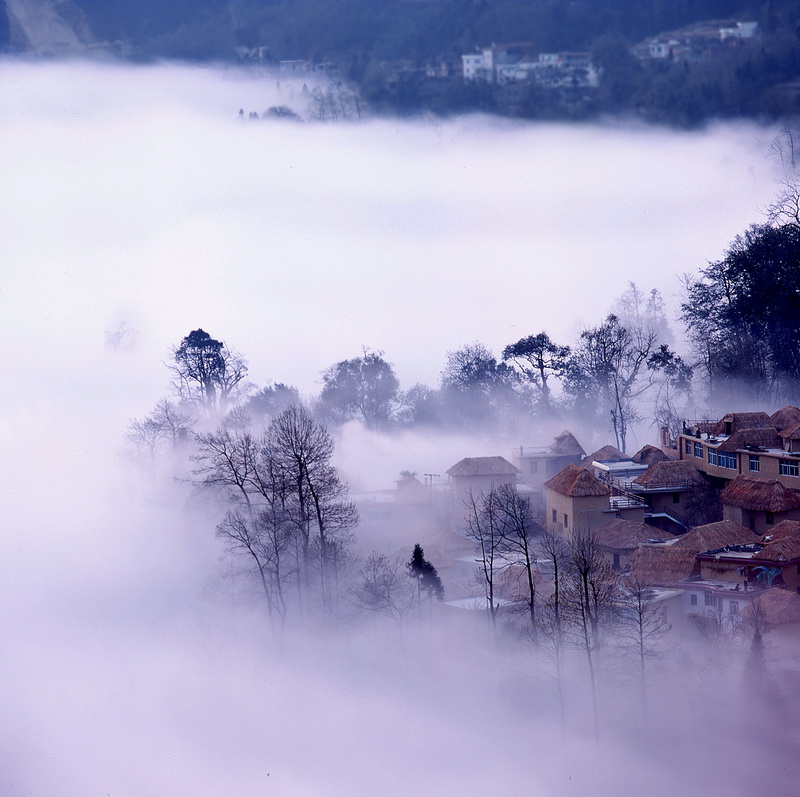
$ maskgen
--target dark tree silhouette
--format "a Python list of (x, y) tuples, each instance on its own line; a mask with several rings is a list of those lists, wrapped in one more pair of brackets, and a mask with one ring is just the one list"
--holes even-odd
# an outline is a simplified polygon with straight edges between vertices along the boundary
[(409, 575), (417, 582), (420, 593), (426, 593), (429, 598), (435, 598), (441, 601), (444, 599), (444, 589), (442, 583), (435, 566), (424, 558), (424, 553), (422, 547), (417, 543), (414, 548), (411, 560), (407, 565)]

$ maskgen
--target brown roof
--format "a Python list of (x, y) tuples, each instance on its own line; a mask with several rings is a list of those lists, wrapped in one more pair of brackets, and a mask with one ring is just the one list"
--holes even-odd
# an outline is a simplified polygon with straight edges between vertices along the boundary
[(635, 478), (633, 482), (640, 485), (654, 487), (665, 486), (686, 486), (702, 482), (702, 477), (699, 472), (689, 460), (670, 460), (666, 459), (654, 463), (646, 471)]
[[(764, 620), (772, 625), (777, 625), (792, 622), (800, 622), (800, 595), (789, 590), (773, 587), (753, 599), (752, 604), (760, 609)], [(750, 607), (745, 607), (741, 613), (746, 616), (752, 616), (752, 611)]]
[(644, 546), (635, 551), (631, 559), (630, 578), (644, 584), (658, 586), (671, 586), (693, 574), (695, 570), (699, 573), (699, 567), (696, 563), (695, 551), (687, 549), (677, 549), (673, 546)]
[(673, 547), (677, 549), (685, 549), (697, 552), (713, 550), (727, 546), (757, 542), (758, 538), (754, 532), (740, 524), (730, 520), (724, 520), (695, 527), (685, 534), (678, 538)]
[(750, 447), (779, 448), (782, 446), (782, 440), (775, 427), (766, 427), (746, 429), (741, 429), (734, 433), (719, 445), (719, 451), (732, 452)]
[(773, 425), (769, 416), (764, 412), (744, 412), (742, 413), (729, 413), (723, 416), (716, 425), (715, 430), (715, 434), (725, 434), (726, 423), (731, 423), (731, 434), (743, 429), (751, 429), (765, 427), (769, 427)]
[(778, 410), (770, 416), (771, 423), (778, 429), (784, 429), (797, 423), (800, 423), (800, 409), (794, 406), (788, 405)]
[(779, 482), (775, 480), (760, 480), (741, 475), (730, 482), (721, 494), (720, 498), (723, 504), (734, 506), (751, 511), (759, 511), (782, 512), (800, 509), (800, 493), (785, 487)]
[(660, 448), (647, 444), (631, 457), (632, 461), (638, 464), (652, 465), (656, 462), (670, 459)]
[(769, 534), (764, 536), (761, 540), (765, 543), (788, 537), (800, 536), (800, 521), (786, 519), (775, 525)]
[(568, 430), (564, 430), (555, 438), (552, 447), (553, 452), (563, 455), (572, 455), (585, 456), (585, 452), (572, 433)]
[(800, 423), (795, 423), (783, 429), (778, 433), (780, 438), (785, 439), (795, 440), (800, 439)]
[(501, 456), (492, 456), (490, 457), (480, 457), (464, 458), (446, 471), (448, 475), (453, 476), (509, 475), (510, 476), (520, 472), (514, 465)]
[(757, 556), (758, 559), (777, 562), (788, 562), (800, 558), (800, 537), (794, 536), (786, 536), (768, 543), (764, 547)]
[(668, 532), (662, 531), (645, 523), (621, 519), (615, 519), (593, 531), (596, 541), (601, 547), (618, 550), (633, 550), (639, 547), (640, 543), (652, 540), (664, 541), (669, 539), (673, 539), (673, 535)]
[(610, 495), (611, 491), (609, 486), (597, 478), (586, 468), (573, 464), (569, 464), (553, 477), (544, 483), (544, 486), (562, 495), (573, 497), (581, 497)]
[(630, 459), (625, 454), (615, 447), (611, 445), (607, 445), (589, 455), (584, 460), (584, 462), (590, 463), (594, 461), (610, 461), (615, 462), (624, 461)]

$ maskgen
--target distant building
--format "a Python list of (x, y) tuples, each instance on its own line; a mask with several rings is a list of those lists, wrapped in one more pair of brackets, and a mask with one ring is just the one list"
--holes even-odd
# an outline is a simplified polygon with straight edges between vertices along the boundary
[(456, 507), (461, 506), (470, 493), (476, 498), (482, 493), (487, 495), (492, 489), (505, 485), (516, 485), (519, 470), (511, 463), (502, 456), (492, 456), (488, 457), (480, 457), (464, 458), (446, 471), (450, 479), (452, 494)]

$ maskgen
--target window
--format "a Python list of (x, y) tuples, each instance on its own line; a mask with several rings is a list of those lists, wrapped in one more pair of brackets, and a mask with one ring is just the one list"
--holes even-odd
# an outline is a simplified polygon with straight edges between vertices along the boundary
[(800, 475), (800, 468), (797, 461), (785, 460), (781, 459), (779, 463), (779, 471), (780, 475), (783, 475), (797, 477)]
[(754, 516), (750, 516), (749, 521), (749, 526), (750, 530), (755, 531), (755, 518)]
[(774, 513), (769, 511), (765, 512), (765, 518), (766, 524), (771, 525), (773, 525), (775, 521), (774, 520)]
[(704, 592), (704, 600), (705, 606), (709, 607), (713, 607), (715, 604), (715, 596), (709, 592)]
[(568, 523), (568, 515), (565, 513), (563, 517), (564, 517), (564, 528), (569, 528)]
[(680, 502), (680, 493), (676, 492), (672, 493), (672, 503), (675, 504), (679, 504)]
[(760, 460), (758, 456), (749, 455), (749, 470), (752, 472), (760, 472)]
[(700, 443), (694, 442), (694, 456), (698, 458), (703, 458), (703, 449)]
[(692, 454), (692, 444), (690, 440), (686, 439), (685, 442), (685, 453), (688, 454)]
[(736, 469), (737, 465), (736, 460), (736, 454), (731, 454), (723, 453), (719, 452), (718, 455), (718, 466), (725, 468)]
[(557, 512), (554, 508), (552, 511), (552, 522), (555, 524), (557, 521)]
[(707, 457), (709, 465), (717, 465), (717, 451), (713, 449), (709, 448), (707, 451)]
[(739, 601), (729, 601), (729, 615), (739, 615)]
[(615, 569), (619, 569), (620, 567), (620, 556), (618, 553), (614, 553), (613, 556), (613, 568)]
[(537, 474), (538, 472), (538, 461), (532, 460), (529, 463), (529, 472), (532, 474)]
[(690, 605), (692, 606), (696, 606), (697, 604), (697, 595), (695, 594), (691, 594), (690, 597)]

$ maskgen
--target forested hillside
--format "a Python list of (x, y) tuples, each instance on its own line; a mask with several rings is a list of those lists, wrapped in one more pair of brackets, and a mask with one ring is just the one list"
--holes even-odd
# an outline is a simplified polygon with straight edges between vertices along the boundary
[[(233, 60), (256, 48), (267, 63), (296, 59), (335, 63), (344, 78), (354, 82), (377, 110), (412, 113), (427, 109), (440, 113), (482, 110), (533, 118), (588, 118), (606, 113), (633, 113), (650, 121), (690, 125), (712, 118), (793, 115), (797, 110), (797, 92), (785, 87), (800, 75), (800, 13), (792, 0), (679, 0), (575, 0), (280, 0), (141, 0), (73, 0), (72, 4), (84, 12), (96, 42), (119, 42), (126, 54), (139, 59), (162, 57), (196, 60)], [(599, 89), (574, 97), (557, 96), (534, 85), (509, 89), (484, 85), (467, 85), (460, 79), (461, 55), (482, 46), (525, 41), (533, 52), (590, 52), (603, 75)], [(645, 38), (707, 20), (759, 22), (759, 40), (708, 60), (640, 62), (631, 55), (631, 47)], [(0, 30), (7, 41), (14, 36)]]

